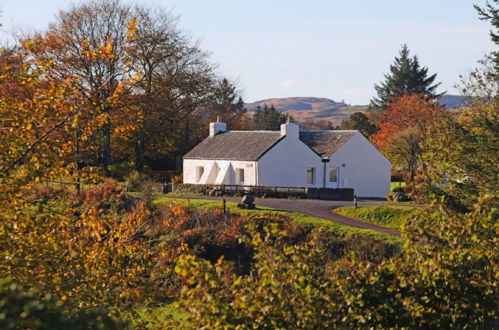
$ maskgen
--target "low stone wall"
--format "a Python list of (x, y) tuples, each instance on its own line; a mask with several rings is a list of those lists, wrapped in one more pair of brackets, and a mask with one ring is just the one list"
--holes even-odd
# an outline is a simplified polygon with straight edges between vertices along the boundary
[(353, 201), (354, 197), (354, 188), (307, 188), (307, 198), (312, 199), (332, 200), (347, 201)]
[(352, 201), (354, 197), (354, 189), (350, 188), (341, 188), (337, 189), (329, 188), (315, 188), (293, 187), (277, 187), (257, 186), (213, 185), (183, 184), (177, 183), (172, 185), (172, 193), (193, 193), (214, 196), (242, 196), (249, 193), (256, 197), (279, 198), (304, 198), (329, 200)]

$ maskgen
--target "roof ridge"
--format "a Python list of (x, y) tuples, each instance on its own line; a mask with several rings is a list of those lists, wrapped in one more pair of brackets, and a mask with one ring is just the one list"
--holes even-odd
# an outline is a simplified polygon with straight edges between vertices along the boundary
[(266, 133), (280, 133), (280, 131), (276, 130), (231, 130), (228, 132), (248, 132), (252, 133), (254, 132), (261, 133), (259, 132)]
[(358, 130), (300, 130), (300, 132), (332, 132), (342, 133), (347, 132), (358, 132)]

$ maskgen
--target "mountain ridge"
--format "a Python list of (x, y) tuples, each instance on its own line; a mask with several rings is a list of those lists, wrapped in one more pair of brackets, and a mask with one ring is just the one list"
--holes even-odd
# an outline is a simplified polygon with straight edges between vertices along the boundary
[[(369, 105), (350, 105), (343, 102), (338, 102), (328, 98), (320, 97), (286, 97), (284, 98), (271, 98), (248, 103), (245, 106), (248, 112), (254, 112), (258, 106), (263, 107), (265, 105), (269, 106), (273, 105), (277, 111), (286, 113), (292, 116), (298, 121), (303, 122), (308, 121), (323, 120), (330, 121), (335, 125), (339, 125), (343, 120), (347, 120), (352, 113), (366, 111)], [(443, 95), (439, 101), (442, 105), (449, 109), (462, 107), (464, 105), (463, 101), (463, 97), (455, 95)]]

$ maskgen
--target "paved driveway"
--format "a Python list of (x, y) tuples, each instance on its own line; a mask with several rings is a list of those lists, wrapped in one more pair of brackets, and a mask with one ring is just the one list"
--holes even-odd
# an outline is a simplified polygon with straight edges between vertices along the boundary
[[(332, 212), (334, 208), (345, 206), (353, 206), (353, 202), (343, 201), (308, 200), (295, 199), (297, 200), (286, 199), (256, 198), (255, 204), (258, 206), (262, 206), (300, 213), (328, 220), (354, 227), (373, 230), (390, 234), (396, 236), (400, 236), (400, 232), (395, 229), (387, 228), (339, 215)], [(222, 203), (222, 197), (194, 196), (170, 196), (174, 198), (193, 199), (218, 200)], [(383, 201), (359, 201), (357, 205), (361, 206), (382, 205), (387, 204)], [(241, 198), (225, 197), (226, 200), (232, 202), (240, 202)]]

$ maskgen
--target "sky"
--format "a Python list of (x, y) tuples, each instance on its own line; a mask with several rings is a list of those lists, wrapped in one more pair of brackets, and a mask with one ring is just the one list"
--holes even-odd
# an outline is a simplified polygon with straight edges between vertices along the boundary
[[(495, 49), (488, 33), (491, 24), (479, 20), (472, 4), (484, 5), (485, 0), (298, 0), (153, 0), (130, 2), (162, 7), (180, 16), (178, 26), (198, 42), (203, 50), (210, 52), (211, 61), (218, 64), (218, 73), (236, 83), (247, 103), (268, 98), (299, 96), (324, 97), (350, 104), (368, 104), (370, 99), (375, 95), (374, 84), (383, 80), (384, 75), (403, 44), (407, 44), (411, 53), (417, 55), (421, 64), (429, 68), (429, 73), (437, 73), (437, 81), (442, 82), (439, 92), (458, 94), (454, 87), (459, 81), (459, 75), (468, 73), (485, 54)], [(6, 42), (12, 33), (19, 30), (43, 30), (53, 21), (57, 12), (68, 8), (76, 1), (64, 0), (0, 0), (0, 22), (3, 26), (0, 32), (0, 40)]]

